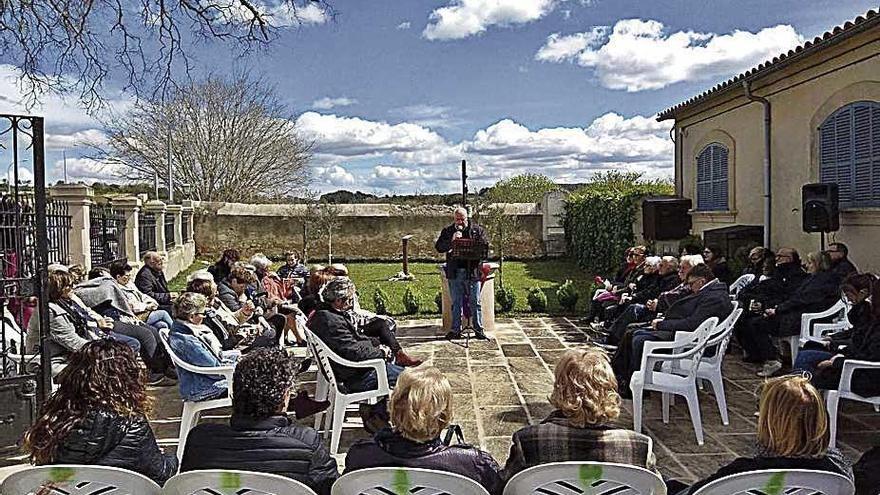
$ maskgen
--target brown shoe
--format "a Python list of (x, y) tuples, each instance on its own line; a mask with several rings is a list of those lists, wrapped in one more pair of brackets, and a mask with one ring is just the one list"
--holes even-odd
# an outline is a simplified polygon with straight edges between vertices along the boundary
[(402, 350), (401, 350), (396, 353), (395, 358), (395, 363), (400, 366), (405, 367), (415, 367), (420, 365), (424, 362), (421, 360), (415, 359), (407, 354)]
[(293, 411), (298, 420), (300, 419), (308, 417), (325, 410), (330, 406), (330, 402), (326, 400), (322, 401), (316, 401), (310, 398), (305, 390), (302, 390), (289, 402), (288, 411)]

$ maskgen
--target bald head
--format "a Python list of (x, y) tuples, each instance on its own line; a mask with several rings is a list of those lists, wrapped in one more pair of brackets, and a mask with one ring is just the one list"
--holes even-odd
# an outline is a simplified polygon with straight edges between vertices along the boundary
[(155, 270), (162, 270), (164, 267), (164, 257), (160, 253), (153, 251), (148, 251), (143, 255), (144, 264)]

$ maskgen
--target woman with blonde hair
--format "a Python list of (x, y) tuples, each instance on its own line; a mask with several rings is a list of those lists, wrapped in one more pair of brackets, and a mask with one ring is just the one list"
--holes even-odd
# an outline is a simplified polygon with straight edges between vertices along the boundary
[(568, 461), (592, 461), (622, 463), (653, 469), (655, 464), (651, 439), (645, 435), (626, 429), (620, 428), (614, 424), (620, 413), (620, 397), (617, 392), (618, 384), (606, 353), (598, 347), (565, 351), (556, 367), (554, 387), (549, 402), (557, 409), (539, 424), (524, 427), (513, 435), (510, 453), (501, 477), (508, 479), (524, 469), (544, 463)]
[(741, 457), (721, 468), (713, 475), (696, 483), (685, 493), (690, 493), (715, 480), (738, 473), (770, 469), (801, 469), (825, 471), (841, 474), (853, 479), (852, 470), (842, 455), (837, 451), (829, 448), (828, 418), (822, 397), (806, 375), (788, 375), (767, 381), (763, 387), (759, 407), (756, 456), (752, 457)]
[(378, 431), (372, 439), (356, 442), (348, 451), (345, 463), (347, 472), (374, 467), (403, 467), (424, 468), (451, 472), (465, 476), (478, 482), (491, 493), (499, 493), (502, 487), (498, 473), (498, 465), (491, 455), (470, 445), (448, 445), (440, 438), (441, 432), (451, 424), (453, 417), (453, 397), (450, 382), (437, 368), (424, 366), (408, 368), (400, 374), (390, 399), (390, 419), (393, 426)]

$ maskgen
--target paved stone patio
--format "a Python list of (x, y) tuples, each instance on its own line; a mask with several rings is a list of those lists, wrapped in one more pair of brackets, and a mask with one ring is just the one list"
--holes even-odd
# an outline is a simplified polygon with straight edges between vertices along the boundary
[[(407, 350), (442, 370), (450, 378), (455, 396), (455, 422), (461, 424), (466, 440), (488, 451), (503, 465), (507, 457), (511, 435), (524, 425), (541, 421), (552, 409), (547, 400), (552, 388), (554, 366), (566, 348), (590, 345), (590, 332), (585, 322), (577, 318), (502, 318), (497, 321), (493, 341), (471, 341), (469, 348), (442, 340), (439, 320), (413, 320), (400, 322), (399, 338)], [(660, 394), (650, 394), (645, 400), (644, 431), (652, 437), (660, 471), (667, 477), (689, 482), (710, 474), (739, 455), (749, 455), (755, 440), (756, 391), (762, 380), (754, 375), (755, 367), (742, 363), (735, 350), (725, 358), (724, 370), (730, 418), (730, 426), (722, 425), (713, 395), (707, 391), (700, 394), (705, 440), (703, 447), (697, 444), (684, 400), (679, 399), (672, 407), (670, 424), (663, 424), (660, 418)], [(838, 445), (852, 461), (873, 445), (880, 445), (880, 416), (869, 405), (843, 401)], [(171, 449), (176, 446), (181, 406), (176, 386), (150, 390), (155, 399), (153, 427), (161, 444)], [(351, 424), (344, 429), (338, 460), (344, 466), (344, 453), (353, 441), (367, 437), (356, 414), (350, 414)], [(632, 428), (631, 402), (624, 401), (619, 425)], [(226, 421), (229, 410), (216, 410), (204, 415), (201, 421)], [(313, 391), (314, 371), (301, 375), (301, 386)], [(295, 354), (302, 356), (305, 350), (297, 347)], [(308, 425), (313, 424), (313, 417), (302, 421)]]

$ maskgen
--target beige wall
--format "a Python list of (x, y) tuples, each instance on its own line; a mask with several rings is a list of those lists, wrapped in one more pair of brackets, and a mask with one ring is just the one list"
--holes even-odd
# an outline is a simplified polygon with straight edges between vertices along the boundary
[[(806, 234), (801, 231), (801, 185), (818, 181), (817, 130), (826, 117), (845, 104), (865, 100), (880, 101), (880, 32), (874, 31), (856, 37), (770, 76), (770, 82), (758, 81), (752, 92), (770, 99), (772, 107), (772, 247), (793, 246), (804, 252), (819, 249), (819, 234)], [(737, 97), (722, 96), (685, 116), (679, 116), (676, 125), (680, 141), (679, 174), (676, 179), (686, 197), (695, 198), (696, 156), (705, 145), (717, 141), (729, 147), (729, 211), (710, 214), (694, 213), (694, 232), (737, 224), (763, 225), (763, 112), (761, 104), (748, 102), (739, 89)], [(880, 259), (875, 254), (880, 238), (880, 209), (860, 209), (841, 213), (841, 230), (828, 236), (849, 245), (852, 259), (862, 269), (880, 271)]]

